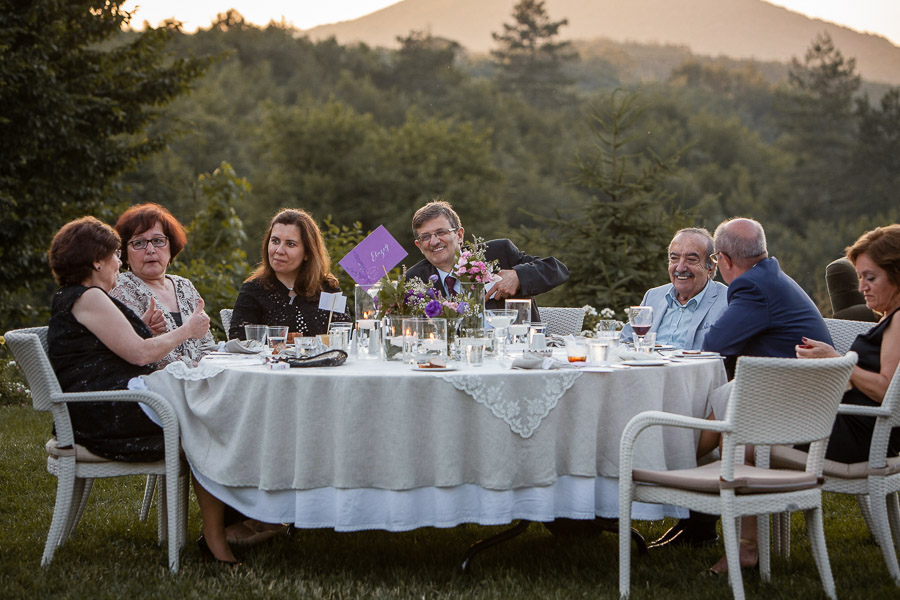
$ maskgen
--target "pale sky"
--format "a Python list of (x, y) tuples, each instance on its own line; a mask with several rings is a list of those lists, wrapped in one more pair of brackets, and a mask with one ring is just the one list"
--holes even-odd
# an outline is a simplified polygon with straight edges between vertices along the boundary
[[(280, 21), (283, 16), (288, 23), (300, 29), (308, 29), (318, 25), (354, 19), (398, 2), (400, 0), (127, 0), (124, 7), (129, 10), (139, 5), (133, 25), (138, 28), (145, 20), (155, 25), (167, 18), (174, 17), (184, 23), (185, 31), (195, 31), (200, 27), (207, 28), (219, 12), (224, 12), (229, 8), (236, 8), (251, 24), (266, 25), (270, 20)], [(858, 31), (880, 34), (900, 47), (900, 0), (768, 0), (772, 3), (804, 14), (850, 27)]]

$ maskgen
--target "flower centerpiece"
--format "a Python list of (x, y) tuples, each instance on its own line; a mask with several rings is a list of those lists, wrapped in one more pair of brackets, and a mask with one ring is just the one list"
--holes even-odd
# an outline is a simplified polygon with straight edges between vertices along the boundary
[(461, 300), (467, 302), (469, 310), (462, 320), (461, 328), (484, 328), (484, 306), (486, 286), (499, 278), (495, 273), (500, 270), (498, 260), (487, 260), (485, 254), (486, 246), (481, 238), (473, 237), (472, 241), (465, 242), (454, 266), (453, 270), (462, 288)]

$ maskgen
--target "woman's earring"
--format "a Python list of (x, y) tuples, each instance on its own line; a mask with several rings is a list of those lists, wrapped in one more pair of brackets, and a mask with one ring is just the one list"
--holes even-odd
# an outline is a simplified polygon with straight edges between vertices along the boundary
[(102, 265), (95, 265), (95, 270), (100, 271), (102, 269)]

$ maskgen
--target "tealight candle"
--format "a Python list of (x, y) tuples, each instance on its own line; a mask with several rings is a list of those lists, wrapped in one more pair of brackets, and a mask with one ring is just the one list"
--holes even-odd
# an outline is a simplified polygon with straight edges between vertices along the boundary
[(374, 319), (358, 319), (357, 322), (359, 329), (375, 329), (376, 325), (375, 325), (377, 321)]

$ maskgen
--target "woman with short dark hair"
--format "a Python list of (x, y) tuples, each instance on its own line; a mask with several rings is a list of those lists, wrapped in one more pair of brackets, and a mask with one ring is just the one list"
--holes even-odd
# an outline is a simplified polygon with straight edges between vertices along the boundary
[[(184, 317), (192, 313), (200, 301), (200, 295), (190, 280), (179, 276), (167, 274), (167, 269), (186, 244), (185, 228), (166, 208), (154, 203), (146, 203), (131, 207), (121, 215), (116, 224), (116, 229), (125, 246), (122, 259), (129, 272), (121, 273), (116, 286), (109, 294), (142, 315), (151, 309), (148, 323), (155, 334), (164, 333), (182, 326)], [(201, 347), (214, 342), (212, 334), (208, 333), (200, 339), (189, 338), (175, 348), (157, 364), (158, 368), (181, 359), (194, 367), (201, 358)]]

